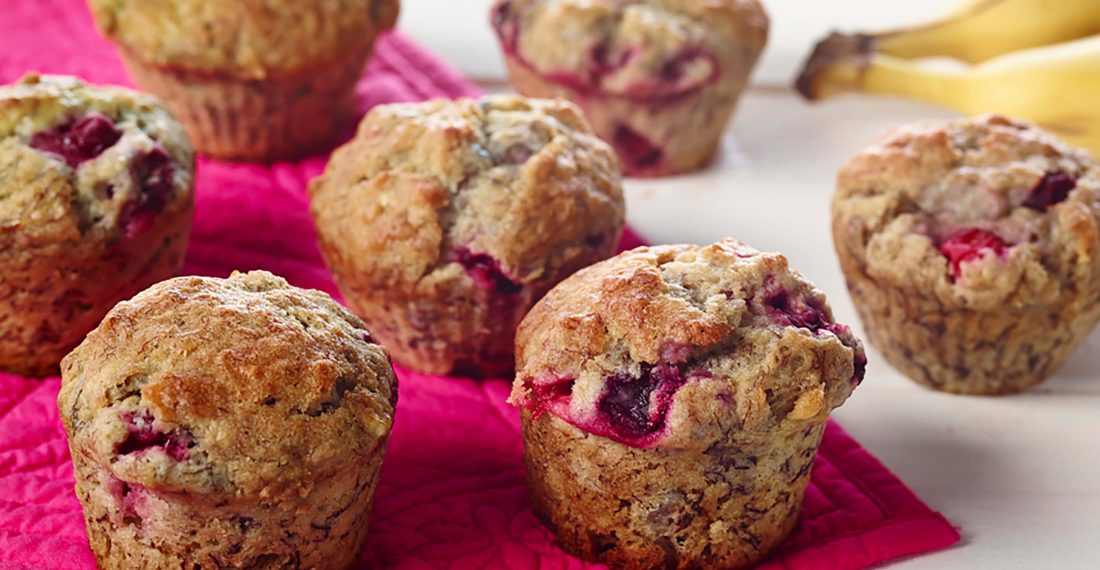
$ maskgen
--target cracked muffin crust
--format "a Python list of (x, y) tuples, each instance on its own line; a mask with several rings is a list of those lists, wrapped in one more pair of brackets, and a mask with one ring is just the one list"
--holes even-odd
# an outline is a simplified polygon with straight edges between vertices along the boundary
[(782, 254), (760, 252), (728, 238), (706, 247), (681, 245), (637, 248), (582, 270), (550, 291), (526, 316), (517, 333), (517, 376), (509, 402), (522, 409), (528, 481), (536, 513), (547, 523), (566, 552), (621, 568), (743, 568), (758, 562), (794, 528), (816, 451), (830, 412), (846, 400), (863, 377), (866, 361), (861, 344), (847, 327), (834, 322), (823, 294), (788, 266)]
[(296, 289), (272, 274), (259, 271), (224, 278), (182, 277), (162, 282), (118, 305), (64, 362), (63, 380), (58, 402), (74, 462), (77, 495), (83, 506), (90, 544), (101, 568), (346, 568), (358, 558), (395, 409), (398, 385), (387, 357), (360, 320), (321, 291)]
[(56, 375), (61, 358), (78, 344), (114, 304), (179, 271), (182, 265), (192, 218), (194, 155), (183, 130), (153, 97), (121, 88), (89, 86), (72, 77), (28, 75), (15, 84), (0, 87), (0, 259), (0, 370), (31, 376)]
[(834, 242), (848, 286), (872, 344), (900, 371), (925, 386), (954, 393), (991, 394), (1017, 392), (1040, 382), (1053, 373), (1100, 320), (1100, 168), (1085, 152), (1070, 148), (1032, 125), (996, 116), (907, 126), (889, 132), (876, 144), (852, 158), (839, 172), (832, 212)]
[(365, 118), (353, 140), (336, 151), (324, 174), (310, 183), (311, 206), (324, 258), (349, 306), (366, 321), (399, 363), (433, 374), (455, 373), (485, 376), (508, 374), (513, 368), (514, 330), (530, 306), (555, 284), (578, 269), (612, 255), (624, 224), (624, 205), (617, 161), (612, 150), (592, 133), (577, 108), (567, 102), (526, 99), (514, 96), (492, 96), (479, 99), (376, 106)]
[(355, 111), (354, 87), (380, 33), (393, 27), (399, 11), (399, 0), (239, 0), (231, 2), (212, 2), (205, 0), (89, 0), (100, 31), (118, 45), (125, 63), (138, 85), (164, 99), (173, 113), (186, 127), (198, 151), (222, 159), (271, 160), (299, 156), (327, 142)]
[(765, 43), (769, 25), (768, 18), (758, 0), (618, 0), (599, 2), (579, 0), (496, 0), (491, 19), (501, 44), (513, 88), (528, 96), (565, 98), (581, 106), (597, 134), (614, 146), (628, 174), (639, 176), (669, 175), (701, 168), (711, 159)]

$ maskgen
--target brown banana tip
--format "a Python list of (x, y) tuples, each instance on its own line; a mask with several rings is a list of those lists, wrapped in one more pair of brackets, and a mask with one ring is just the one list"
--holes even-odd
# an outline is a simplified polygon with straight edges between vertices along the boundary
[(795, 89), (807, 100), (818, 100), (822, 98), (818, 83), (819, 76), (826, 68), (840, 61), (857, 58), (865, 62), (874, 51), (877, 36), (862, 34), (844, 34), (833, 32), (828, 36), (817, 43), (812, 52), (804, 63), (795, 83)]

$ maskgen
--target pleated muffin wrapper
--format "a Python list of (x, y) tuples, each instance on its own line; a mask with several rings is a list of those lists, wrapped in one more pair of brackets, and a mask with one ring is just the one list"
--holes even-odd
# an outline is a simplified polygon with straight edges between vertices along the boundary
[(350, 50), (338, 59), (319, 67), (300, 70), (291, 75), (252, 79), (209, 72), (181, 70), (145, 62), (140, 56), (124, 48), (120, 50), (124, 63), (138, 85), (161, 98), (186, 129), (195, 147), (200, 153), (219, 159), (247, 161), (271, 161), (299, 157), (322, 148), (355, 117), (356, 109), (355, 87), (373, 50), (371, 43)]

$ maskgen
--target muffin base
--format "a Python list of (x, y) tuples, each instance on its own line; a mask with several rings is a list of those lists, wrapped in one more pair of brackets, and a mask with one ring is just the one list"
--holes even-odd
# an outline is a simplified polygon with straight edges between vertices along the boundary
[(355, 86), (373, 49), (372, 43), (322, 67), (292, 76), (250, 80), (224, 75), (188, 72), (152, 65), (124, 49), (120, 50), (124, 63), (138, 85), (162, 99), (175, 117), (185, 127), (196, 150), (205, 155), (224, 160), (269, 161), (299, 157), (325, 146), (356, 113)]
[(117, 480), (107, 466), (100, 465), (74, 450), (76, 493), (82, 505), (90, 544), (100, 569), (254, 568), (301, 568), (342, 569), (351, 567), (358, 560), (367, 532), (367, 524), (386, 446), (385, 439), (370, 458), (325, 481), (318, 481), (306, 494), (267, 500), (217, 495), (206, 497), (147, 489)]
[(705, 449), (632, 448), (587, 433), (548, 413), (535, 418), (525, 409), (523, 423), (528, 484), (535, 512), (556, 535), (558, 544), (570, 554), (617, 568), (747, 568), (760, 561), (795, 528), (816, 452), (824, 430), (823, 423), (773, 439), (749, 439), (739, 435)]
[[(743, 82), (733, 87), (716, 84), (674, 99), (653, 101), (641, 101), (619, 96), (596, 93), (581, 92), (546, 78), (512, 55), (505, 55), (511, 85), (521, 94), (534, 97), (567, 99), (580, 106), (596, 134), (615, 148), (619, 155), (625, 172), (634, 177), (657, 177), (689, 172), (705, 167), (716, 153), (722, 136), (731, 119), (744, 86)], [(651, 147), (660, 153), (640, 162), (633, 157), (638, 151), (631, 148), (638, 144), (643, 147)]]
[(57, 246), (9, 261), (0, 271), (4, 274), (0, 282), (0, 370), (28, 377), (56, 376), (63, 357), (81, 342), (115, 304), (129, 298), (153, 284), (176, 275), (182, 267), (190, 233), (192, 209), (188, 208), (171, 219), (158, 222), (148, 235), (103, 247), (98, 253), (90, 255), (79, 246)]
[(1002, 395), (1020, 392), (1042, 382), (1057, 370), (1100, 320), (1100, 301), (1049, 306), (1040, 305), (1018, 308), (1005, 306), (988, 312), (946, 307), (937, 299), (875, 281), (858, 270), (852, 261), (843, 264), (850, 293), (871, 343), (891, 365), (919, 384), (939, 391), (971, 395)]
[(355, 313), (364, 319), (374, 335), (390, 352), (393, 359), (401, 365), (427, 374), (468, 376), (482, 378), (509, 376), (514, 370), (514, 335), (519, 322), (533, 302), (531, 289), (505, 296), (475, 287), (440, 285), (434, 293), (423, 298), (384, 299), (367, 291), (354, 289), (338, 276), (337, 281), (345, 298)]

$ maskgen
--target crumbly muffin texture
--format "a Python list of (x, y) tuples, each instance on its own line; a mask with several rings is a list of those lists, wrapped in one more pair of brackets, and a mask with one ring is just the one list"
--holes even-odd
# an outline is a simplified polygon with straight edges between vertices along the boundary
[(183, 277), (165, 281), (118, 305), (63, 363), (63, 381), (58, 403), (69, 440), (91, 546), (102, 568), (257, 567), (346, 567), (356, 558), (366, 532), (366, 522), (398, 396), (396, 380), (386, 355), (359, 319), (321, 292), (296, 289), (271, 274), (259, 271), (222, 278)]
[(15, 84), (0, 87), (0, 251), (5, 259), (0, 271), (0, 368), (28, 375), (56, 373), (58, 363), (115, 303), (180, 270), (193, 212), (193, 151), (181, 127), (154, 98), (127, 89), (89, 86), (72, 77), (28, 75)]
[(514, 96), (492, 96), (478, 99), (378, 106), (365, 117), (354, 139), (336, 152), (324, 174), (310, 183), (311, 205), (324, 257), (349, 305), (364, 318), (401, 364), (432, 373), (505, 374), (512, 370), (514, 330), (527, 309), (556, 283), (578, 269), (612, 255), (623, 227), (624, 207), (617, 161), (609, 147), (592, 134), (577, 108), (566, 102), (530, 100)]
[(582, 106), (599, 135), (616, 146), (628, 173), (643, 175), (667, 174), (696, 168), (709, 159), (766, 40), (769, 20), (757, 0), (631, 0), (611, 2), (592, 2), (580, 0), (497, 0), (492, 20), (501, 42), (514, 86), (526, 95), (567, 97)]
[(399, 10), (399, 0), (242, 0), (213, 2), (206, 0), (89, 0), (93, 14), (102, 32), (133, 54), (138, 54), (150, 64), (193, 72), (216, 72), (244, 79), (261, 79), (277, 76), (288, 76), (322, 63), (340, 59), (345, 53), (370, 43), (379, 32), (393, 27)]
[(1100, 171), (1088, 154), (1070, 148), (1029, 124), (992, 115), (979, 118), (915, 125), (892, 130), (880, 142), (852, 158), (840, 171), (833, 206), (833, 230), (836, 248), (851, 291), (871, 340), (891, 363), (922, 384), (949, 391), (975, 393), (1013, 392), (1037, 383), (1053, 372), (1100, 319)]
[(517, 406), (558, 416), (586, 430), (634, 447), (695, 447), (724, 442), (730, 432), (765, 432), (823, 421), (832, 409), (843, 403), (862, 379), (866, 362), (861, 344), (848, 327), (835, 323), (823, 294), (787, 265), (786, 257), (776, 253), (762, 253), (729, 238), (706, 247), (666, 246), (639, 248), (583, 270), (549, 293), (529, 314), (517, 333), (517, 363), (521, 363), (510, 400)]
[(729, 238), (708, 246), (641, 247), (580, 271), (547, 294), (524, 319), (517, 335), (517, 375), (510, 402), (524, 410), (525, 451), (534, 506), (570, 553), (624, 567), (742, 567), (760, 559), (793, 528), (812, 461), (830, 411), (844, 402), (863, 378), (866, 362), (862, 346), (847, 327), (835, 323), (823, 294), (790, 268), (782, 254), (762, 253)]

